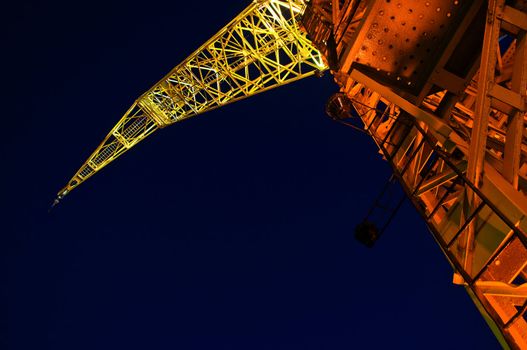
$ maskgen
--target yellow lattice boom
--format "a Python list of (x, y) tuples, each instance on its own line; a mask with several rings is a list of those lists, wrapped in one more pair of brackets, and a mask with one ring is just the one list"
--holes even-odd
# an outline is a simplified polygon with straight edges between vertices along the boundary
[(300, 79), (327, 69), (320, 53), (300, 29), (299, 21), (305, 9), (305, 0), (265, 0), (255, 1), (232, 21), (175, 68), (160, 81), (138, 99), (134, 103), (68, 183), (58, 194), (58, 200), (142, 140), (160, 128), (224, 105)]

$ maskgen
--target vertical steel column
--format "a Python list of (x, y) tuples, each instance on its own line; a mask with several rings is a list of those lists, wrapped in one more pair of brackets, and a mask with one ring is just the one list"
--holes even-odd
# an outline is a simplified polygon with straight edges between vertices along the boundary
[[(486, 145), (488, 130), (489, 118), (491, 103), (489, 92), (494, 82), (494, 73), (496, 62), (496, 44), (499, 38), (500, 21), (497, 17), (497, 13), (502, 11), (504, 4), (504, 0), (490, 0), (489, 2), (480, 65), (478, 91), (476, 102), (474, 117), (474, 123), (471, 135), (471, 142), (469, 148), (467, 174), (467, 179), (477, 187), (480, 187), (481, 183), (483, 167), (486, 151)], [(467, 228), (464, 239), (460, 239), (460, 248), (464, 250), (464, 259), (463, 268), (470, 276), (472, 268), (476, 221), (473, 221)], [(470, 189), (467, 189), (468, 208), (476, 208), (479, 204), (479, 200)]]
[[(503, 171), (503, 175), (513, 186), (517, 191), (518, 187), (518, 176), (521, 153), (521, 148), (524, 126), (524, 111), (514, 110), (509, 117), (507, 129), (504, 153)], [(511, 83), (512, 91), (519, 94), (524, 98), (527, 90), (527, 34), (523, 31), (518, 36), (514, 61), (512, 79)]]

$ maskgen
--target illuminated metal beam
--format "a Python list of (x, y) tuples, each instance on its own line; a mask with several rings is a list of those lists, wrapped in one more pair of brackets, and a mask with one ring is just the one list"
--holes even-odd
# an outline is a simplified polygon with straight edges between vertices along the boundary
[[(502, 0), (474, 1), (395, 2), (380, 0), (362, 1), (356, 16), (349, 20), (344, 18), (341, 10), (333, 24), (309, 22), (310, 36), (314, 37), (341, 22), (348, 28), (337, 48), (339, 60), (335, 77), (341, 88), (338, 96), (346, 95), (349, 101), (341, 106), (352, 105), (368, 133), (380, 149), (384, 159), (388, 161), (406, 193), (428, 225), (436, 240), (454, 268), (454, 283), (464, 285), (503, 347), (527, 349), (527, 145), (527, 40), (527, 13), (520, 3), (509, 3)], [(348, 107), (333, 111), (335, 116), (344, 115)], [(309, 9), (305, 14), (321, 12), (325, 8), (319, 4), (320, 9)], [(327, 3), (331, 0), (318, 0)]]
[(265, 0), (255, 1), (233, 20), (138, 99), (109, 133), (103, 141), (58, 194), (58, 200), (158, 129), (174, 123), (273, 88), (307, 77), (326, 69), (320, 53), (300, 29), (299, 20), (305, 9), (305, 2), (301, 0)]

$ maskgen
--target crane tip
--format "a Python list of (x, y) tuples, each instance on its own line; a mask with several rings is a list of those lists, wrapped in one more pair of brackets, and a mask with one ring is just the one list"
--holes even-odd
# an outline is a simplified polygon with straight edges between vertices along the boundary
[(49, 214), (55, 206), (59, 204), (62, 199), (67, 195), (69, 191), (65, 188), (58, 193), (57, 196), (51, 205), (48, 211)]
[(53, 202), (48, 210), (48, 213), (50, 213), (56, 205), (60, 203), (60, 199), (58, 198), (56, 198)]

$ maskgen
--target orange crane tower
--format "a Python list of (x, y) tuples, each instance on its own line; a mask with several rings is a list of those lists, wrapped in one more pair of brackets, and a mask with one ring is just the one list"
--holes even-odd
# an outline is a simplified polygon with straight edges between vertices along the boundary
[[(348, 119), (353, 111), (358, 115), (365, 130), (374, 140), (408, 196), (427, 224), (435, 239), (454, 268), (454, 283), (464, 286), (504, 347), (527, 348), (527, 128), (527, 37), (527, 3), (523, 1), (450, 1), (432, 0), (412, 3), (388, 0), (366, 1), (338, 1), (314, 1), (303, 16), (303, 24), (313, 42), (324, 54), (341, 91), (328, 101), (327, 111), (335, 119)], [(371, 244), (380, 233), (367, 226), (364, 232), (358, 232), (359, 238)]]
[[(409, 3), (398, 0), (257, 0), (147, 92), (139, 98), (59, 193), (55, 204), (72, 190), (157, 129), (252, 95), (329, 69), (340, 89), (326, 104), (326, 111), (334, 120), (360, 128), (372, 137), (403, 189), (427, 224), (433, 236), (454, 269), (453, 282), (464, 287), (504, 348), (527, 349), (527, 2), (523, 0), (429, 0)], [(381, 233), (367, 219), (355, 232), (359, 240), (371, 247)]]

